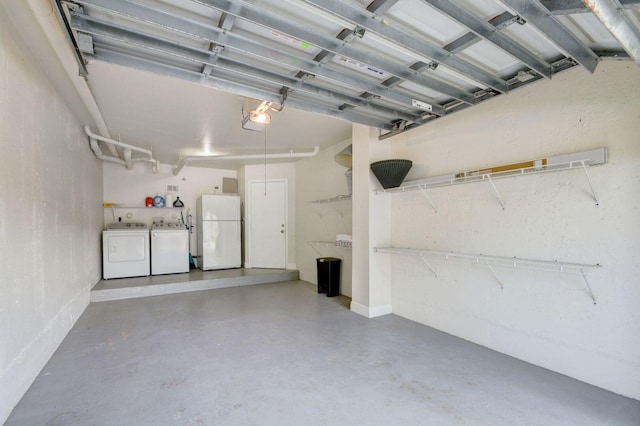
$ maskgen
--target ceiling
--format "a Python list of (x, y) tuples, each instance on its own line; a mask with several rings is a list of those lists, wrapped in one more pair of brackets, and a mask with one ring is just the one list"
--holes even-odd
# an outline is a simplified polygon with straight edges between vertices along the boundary
[[(425, 0), (76, 0), (72, 1), (52, 0), (76, 53), (80, 73), (84, 75), (112, 137), (120, 137), (122, 141), (153, 150), (154, 156), (163, 163), (177, 164), (181, 156), (296, 151), (329, 146), (351, 137), (351, 122), (379, 128), (381, 140), (576, 67), (593, 72), (601, 60), (640, 60), (640, 0)], [(272, 121), (265, 132), (242, 129), (243, 105), (249, 102), (254, 106), (261, 101), (270, 101)]]

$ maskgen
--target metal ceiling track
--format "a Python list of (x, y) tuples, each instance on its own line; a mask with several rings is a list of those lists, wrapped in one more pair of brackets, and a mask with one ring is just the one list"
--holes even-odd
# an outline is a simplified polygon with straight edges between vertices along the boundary
[[(403, 0), (373, 0), (364, 5), (342, 0), (301, 0), (291, 2), (286, 13), (273, 7), (278, 3), (235, 0), (187, 0), (175, 3), (146, 0), (51, 0), (78, 58), (81, 74), (86, 77), (90, 69), (89, 59), (104, 61), (176, 78), (280, 105), (286, 100), (288, 106), (382, 129), (381, 140), (464, 109), (579, 65), (592, 72), (602, 57), (622, 58), (635, 57), (640, 38), (637, 29), (627, 22), (619, 38), (624, 49), (595, 52), (564, 26), (558, 16), (594, 12), (586, 5), (593, 0), (495, 0), (506, 7), (502, 13), (486, 18), (465, 8), (462, 3), (445, 0), (419, 0), (426, 12), (432, 9), (469, 31), (445, 43), (438, 43), (386, 15), (404, 4)], [(513, 38), (505, 29), (515, 24), (534, 29), (559, 49), (555, 57), (545, 59)], [(490, 65), (469, 57), (465, 51), (480, 42), (488, 43), (516, 60), (509, 71), (496, 71)], [(303, 26), (301, 17), (311, 10), (341, 30), (329, 35), (322, 25)], [(612, 11), (640, 9), (640, 0), (601, 0), (615, 5), (608, 9), (608, 18), (612, 22)], [(309, 50), (297, 48), (286, 43), (287, 38), (301, 41)], [(380, 51), (366, 47), (373, 41), (385, 41)], [(255, 28), (267, 29), (274, 37), (266, 36)], [(385, 46), (395, 46), (386, 55)]]

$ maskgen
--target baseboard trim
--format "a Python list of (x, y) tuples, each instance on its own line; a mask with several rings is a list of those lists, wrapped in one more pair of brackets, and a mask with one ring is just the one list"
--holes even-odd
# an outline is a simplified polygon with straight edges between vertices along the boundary
[(350, 305), (350, 310), (353, 312), (368, 318), (373, 318), (390, 314), (392, 313), (392, 305), (384, 305), (371, 307), (361, 304), (352, 301)]
[(82, 289), (69, 303), (62, 307), (56, 316), (51, 319), (32, 341), (28, 343), (0, 374), (0, 424), (4, 423), (13, 409), (22, 398), (73, 326), (89, 304), (89, 289)]

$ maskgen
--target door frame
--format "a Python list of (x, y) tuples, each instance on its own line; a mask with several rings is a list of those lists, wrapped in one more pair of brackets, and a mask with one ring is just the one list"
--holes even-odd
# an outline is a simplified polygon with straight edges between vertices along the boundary
[(252, 213), (251, 199), (252, 199), (253, 184), (259, 184), (280, 182), (284, 184), (284, 193), (285, 203), (284, 216), (286, 233), (284, 251), (285, 251), (284, 256), (285, 263), (284, 268), (288, 268), (289, 264), (289, 208), (288, 185), (288, 178), (276, 178), (274, 179), (252, 179), (248, 181), (248, 187), (247, 196), (245, 201), (246, 209), (246, 221), (245, 225), (246, 245), (245, 268), (252, 268), (254, 267), (251, 261), (252, 247), (252, 237), (251, 233)]

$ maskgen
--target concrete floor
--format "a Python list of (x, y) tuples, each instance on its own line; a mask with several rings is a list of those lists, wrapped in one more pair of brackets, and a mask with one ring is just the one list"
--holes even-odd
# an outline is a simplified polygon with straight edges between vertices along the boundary
[(348, 298), (318, 295), (314, 286), (300, 280), (91, 304), (10, 416), (6, 425), (461, 425), (640, 425), (640, 402), (623, 397), (528, 364), (393, 315), (368, 320), (348, 310)]
[(299, 271), (295, 270), (250, 268), (234, 268), (230, 269), (203, 271), (198, 269), (193, 269), (186, 273), (173, 274), (103, 280), (99, 281), (92, 289), (90, 295), (90, 302), (97, 302), (173, 294), (215, 289), (295, 280), (299, 279)]

